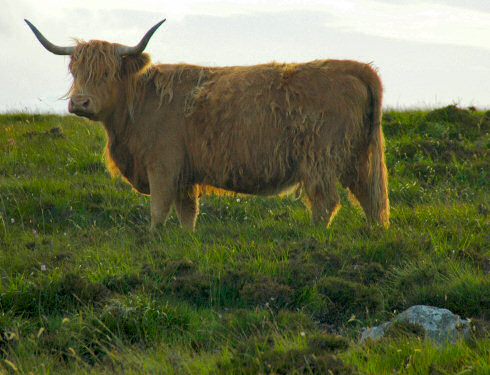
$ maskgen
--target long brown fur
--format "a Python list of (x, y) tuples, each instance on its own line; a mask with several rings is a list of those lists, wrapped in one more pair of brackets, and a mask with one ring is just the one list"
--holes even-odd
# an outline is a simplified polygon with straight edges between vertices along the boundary
[(249, 194), (277, 194), (300, 184), (303, 188), (314, 220), (323, 220), (328, 224), (339, 207), (337, 182), (348, 188), (360, 203), (368, 219), (387, 226), (389, 222), (389, 207), (381, 116), (382, 88), (378, 75), (370, 65), (348, 60), (319, 60), (301, 64), (283, 64), (273, 63), (253, 66), (207, 67), (182, 64), (151, 65), (149, 55), (121, 57), (116, 55), (114, 45), (106, 42), (79, 42), (69, 66), (74, 78), (72, 95), (81, 94), (90, 95), (97, 103), (98, 112), (92, 117), (103, 122), (108, 137), (107, 152), (111, 170), (120, 172), (137, 191), (152, 195), (152, 225), (163, 223), (168, 215), (169, 205), (173, 204), (183, 224), (194, 227), (198, 195), (213, 188)]

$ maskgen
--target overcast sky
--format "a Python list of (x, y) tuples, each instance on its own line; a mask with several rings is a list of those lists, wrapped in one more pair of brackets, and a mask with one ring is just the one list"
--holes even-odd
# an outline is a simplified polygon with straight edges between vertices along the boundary
[(150, 27), (164, 17), (168, 20), (156, 33), (146, 48), (155, 63), (172, 63), (183, 62), (206, 65), (246, 65), (270, 62), (302, 62), (315, 59), (342, 58), (371, 62), (378, 68), (385, 87), (384, 106), (399, 108), (432, 107), (450, 104), (490, 108), (490, 0), (247, 0), (210, 1), (194, 0), (97, 0), (71, 1), (3, 0), (0, 15), (0, 112), (19, 111), (67, 113), (67, 100), (60, 99), (67, 91), (71, 82), (67, 67), (70, 58), (52, 55), (41, 46), (22, 19), (27, 18), (39, 28), (46, 37), (56, 44), (73, 45), (72, 38), (105, 40), (131, 45), (135, 45)]

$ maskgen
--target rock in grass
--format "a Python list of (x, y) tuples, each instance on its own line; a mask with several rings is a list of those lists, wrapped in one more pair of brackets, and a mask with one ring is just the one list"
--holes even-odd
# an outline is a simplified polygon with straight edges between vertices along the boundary
[(409, 308), (395, 317), (392, 322), (387, 322), (379, 326), (368, 328), (363, 331), (361, 338), (361, 342), (369, 338), (374, 340), (385, 336), (394, 324), (402, 322), (407, 322), (415, 326), (421, 327), (425, 333), (425, 336), (430, 338), (438, 343), (453, 342), (461, 338), (467, 337), (470, 331), (469, 326), (469, 321), (462, 319), (447, 309), (421, 305), (417, 305)]

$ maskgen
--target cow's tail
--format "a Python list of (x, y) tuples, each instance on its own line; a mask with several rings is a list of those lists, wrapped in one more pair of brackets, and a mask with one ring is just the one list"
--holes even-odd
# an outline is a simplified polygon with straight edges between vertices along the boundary
[(365, 211), (369, 219), (388, 227), (390, 210), (389, 206), (388, 189), (388, 177), (385, 159), (384, 148), (385, 148), (384, 137), (381, 124), (382, 110), (382, 86), (378, 75), (369, 65), (367, 75), (369, 78), (366, 82), (369, 88), (371, 99), (369, 114), (369, 142), (367, 152), (368, 152), (366, 174), (362, 177), (366, 178), (366, 187), (367, 199)]

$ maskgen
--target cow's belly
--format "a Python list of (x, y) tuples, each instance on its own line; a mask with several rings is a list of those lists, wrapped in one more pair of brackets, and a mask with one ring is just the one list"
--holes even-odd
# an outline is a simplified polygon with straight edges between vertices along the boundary
[(272, 195), (282, 193), (292, 189), (298, 184), (299, 180), (295, 171), (290, 170), (285, 173), (269, 174), (262, 174), (252, 173), (241, 168), (229, 170), (225, 175), (220, 175), (218, 171), (208, 171), (199, 182), (203, 184), (239, 193), (259, 195)]

